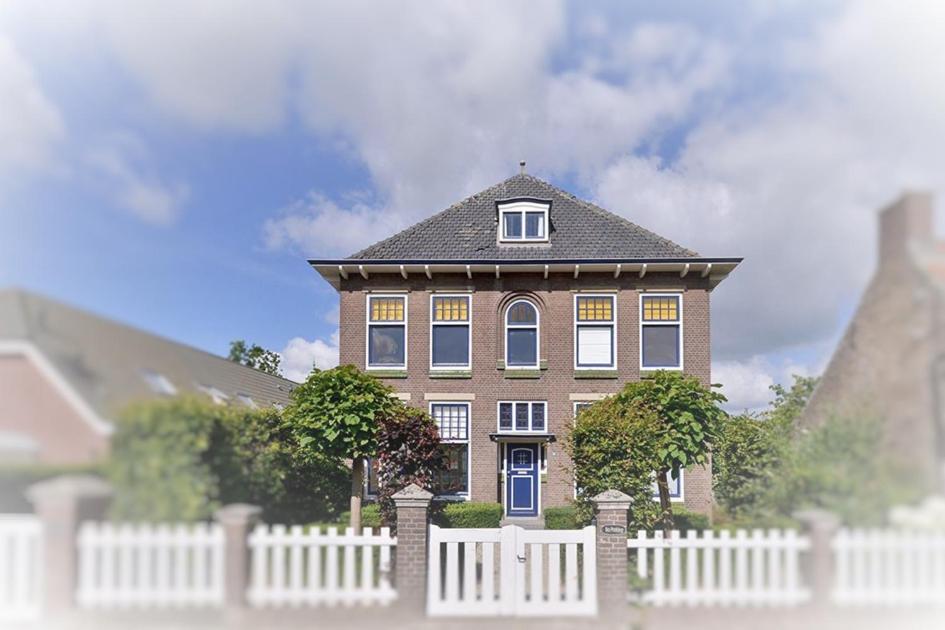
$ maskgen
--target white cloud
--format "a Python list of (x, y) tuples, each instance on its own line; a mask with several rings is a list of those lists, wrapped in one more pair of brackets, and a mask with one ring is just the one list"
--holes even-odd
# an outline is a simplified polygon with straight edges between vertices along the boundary
[(88, 152), (85, 161), (99, 179), (99, 186), (111, 195), (115, 203), (143, 221), (154, 225), (165, 226), (175, 222), (190, 191), (184, 183), (163, 181), (154, 171), (148, 152), (140, 141), (128, 134), (114, 134), (101, 144)]
[(280, 352), (282, 373), (286, 378), (301, 383), (311, 373), (313, 366), (322, 369), (326, 369), (337, 366), (339, 361), (338, 334), (337, 329), (327, 341), (320, 339), (309, 341), (301, 337), (296, 337), (289, 340), (285, 348)]
[(760, 355), (756, 355), (744, 361), (714, 361), (712, 367), (712, 382), (722, 385), (720, 391), (729, 399), (724, 408), (733, 413), (739, 413), (745, 411), (755, 412), (763, 410), (770, 404), (774, 397), (771, 387), (776, 384), (790, 388), (794, 376), (809, 376), (814, 372), (808, 367), (789, 360), (776, 360)]
[(64, 137), (65, 130), (59, 111), (43, 92), (29, 63), (17, 50), (10, 39), (0, 34), (0, 177), (9, 176), (12, 172), (47, 167), (51, 164), (55, 144)]

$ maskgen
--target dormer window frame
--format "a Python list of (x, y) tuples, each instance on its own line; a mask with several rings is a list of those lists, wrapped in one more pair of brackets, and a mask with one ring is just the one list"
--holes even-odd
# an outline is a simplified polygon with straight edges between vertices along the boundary
[[(499, 243), (520, 244), (545, 243), (549, 242), (550, 228), (550, 212), (551, 202), (546, 200), (530, 199), (518, 199), (497, 202), (498, 220), (497, 232)], [(539, 236), (528, 236), (528, 215), (540, 215), (540, 223), (541, 231)], [(506, 217), (518, 215), (519, 219), (518, 223), (519, 229), (518, 235), (509, 235), (507, 231), (507, 224)]]

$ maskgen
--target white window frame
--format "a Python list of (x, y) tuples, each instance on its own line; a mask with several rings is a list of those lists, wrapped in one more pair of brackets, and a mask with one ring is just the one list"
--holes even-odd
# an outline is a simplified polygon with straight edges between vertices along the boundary
[[(549, 422), (547, 401), (541, 400), (498, 400), (496, 406), (496, 424), (497, 432), (507, 434), (512, 433), (526, 435), (531, 434), (540, 435), (549, 433)], [(517, 404), (528, 404), (528, 419), (529, 428), (526, 430), (520, 430), (515, 428), (515, 409)], [(500, 412), (502, 404), (512, 404), (512, 428), (508, 430), (503, 430), (500, 425)], [(533, 420), (532, 409), (534, 405), (543, 405), (545, 413), (544, 416), (544, 428), (539, 430), (532, 429), (532, 422)]]
[(471, 415), (472, 407), (470, 402), (438, 400), (439, 401), (429, 401), (428, 410), (430, 417), (435, 419), (433, 412), (434, 405), (460, 405), (466, 407), (466, 440), (454, 439), (441, 439), (441, 444), (465, 444), (467, 455), (467, 472), (466, 476), (467, 490), (463, 493), (437, 495), (436, 499), (445, 500), (457, 500), (469, 501), (471, 497), (471, 487), (472, 459), (471, 438), (472, 419)]
[[(670, 495), (670, 499), (671, 503), (682, 503), (685, 499), (685, 469), (680, 468), (679, 475), (679, 495)], [(653, 501), (659, 501), (659, 493), (656, 479), (654, 479), (652, 487), (653, 487)]]
[[(433, 293), (430, 297), (429, 310), (429, 366), (431, 371), (446, 371), (471, 370), (472, 338), (472, 314), (473, 298), (471, 293)], [(452, 326), (467, 326), (467, 361), (465, 365), (434, 365), (433, 358), (433, 326)], [(438, 322), (434, 321), (434, 302), (435, 298), (466, 298), (468, 302), (467, 310), (468, 316), (467, 321), (444, 321)]]
[[(499, 218), (498, 230), (499, 242), (504, 243), (540, 243), (549, 241), (550, 225), (549, 217), (550, 203), (534, 201), (517, 201), (504, 204), (498, 204)], [(534, 213), (539, 212), (543, 214), (544, 234), (540, 237), (526, 237), (526, 213)], [(505, 218), (506, 214), (517, 214), (521, 215), (522, 232), (520, 237), (510, 237), (505, 234)]]
[[(409, 358), (408, 347), (408, 339), (409, 333), (408, 324), (409, 316), (408, 312), (409, 296), (405, 293), (370, 293), (366, 295), (365, 308), (365, 365), (367, 371), (402, 370), (407, 370)], [(404, 329), (404, 361), (402, 365), (391, 364), (377, 365), (370, 365), (370, 328), (374, 325), (402, 325)], [(371, 299), (400, 298), (404, 300), (404, 319), (402, 323), (394, 322), (371, 322)]]
[[(513, 300), (506, 306), (503, 317), (503, 335), (505, 367), (506, 370), (516, 370), (539, 369), (541, 360), (541, 317), (540, 310), (536, 304), (530, 300), (525, 298), (518, 298)], [(526, 365), (519, 365), (511, 366), (509, 362), (509, 337), (508, 332), (510, 327), (509, 320), (509, 314), (513, 306), (521, 302), (527, 303), (536, 312), (536, 322), (534, 325), (530, 324), (515, 324), (511, 325), (512, 328), (521, 329), (529, 329), (534, 328), (536, 332), (536, 359), (534, 364)]]
[[(617, 297), (615, 293), (579, 293), (574, 294), (572, 311), (574, 346), (573, 344), (574, 370), (612, 370), (617, 369)], [(607, 365), (579, 366), (579, 346), (578, 327), (606, 327), (611, 329), (611, 363)], [(612, 318), (611, 322), (587, 321), (578, 321), (578, 298), (609, 298), (612, 302)]]
[[(640, 292), (639, 297), (638, 309), (639, 329), (639, 366), (641, 371), (656, 371), (660, 370), (673, 371), (682, 371), (684, 367), (684, 298), (682, 293), (676, 292)], [(679, 366), (644, 366), (644, 347), (643, 330), (645, 326), (673, 326), (678, 327), (679, 360)], [(643, 306), (645, 297), (673, 297), (678, 299), (678, 311), (679, 317), (678, 321), (664, 322), (658, 322), (654, 321), (644, 322), (643, 317)]]

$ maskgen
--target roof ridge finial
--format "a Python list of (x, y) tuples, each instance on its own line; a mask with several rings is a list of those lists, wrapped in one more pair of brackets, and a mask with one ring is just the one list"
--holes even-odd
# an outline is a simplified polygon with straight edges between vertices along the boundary
[(520, 174), (523, 175), (525, 174), (525, 170), (526, 162), (523, 158), (519, 163), (520, 169)]

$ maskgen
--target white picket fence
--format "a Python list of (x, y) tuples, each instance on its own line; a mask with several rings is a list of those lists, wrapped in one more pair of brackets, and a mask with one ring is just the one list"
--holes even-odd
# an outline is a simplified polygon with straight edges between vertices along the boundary
[(842, 605), (945, 605), (945, 531), (875, 530), (841, 529), (832, 541), (836, 582), (833, 598), (836, 603)]
[(597, 610), (596, 537), (594, 525), (580, 530), (527, 530), (511, 524), (500, 529), (444, 529), (434, 525), (430, 527), (427, 613), (432, 616), (582, 616), (595, 614)]
[(300, 526), (258, 525), (248, 538), (251, 551), (251, 569), (248, 601), (256, 608), (329, 604), (387, 604), (397, 597), (390, 580), (391, 550), (396, 544), (396, 538), (391, 537), (389, 528), (385, 527), (375, 534), (371, 528), (365, 528), (360, 536), (350, 527), (341, 535), (336, 528), (329, 528), (326, 534), (317, 529), (306, 531)]
[(676, 530), (668, 538), (656, 531), (651, 538), (644, 530), (627, 542), (630, 552), (631, 572), (642, 587), (642, 601), (653, 605), (790, 606), (805, 602), (810, 594), (802, 585), (799, 567), (800, 553), (810, 548), (810, 541), (791, 530), (737, 530), (733, 535), (728, 531), (715, 532), (707, 530), (701, 532), (689, 530), (684, 537)]
[(0, 515), (0, 621), (25, 621), (37, 618), (41, 612), (42, 560), (42, 524), (34, 515), (12, 515)]
[(122, 524), (86, 522), (81, 525), (78, 537), (78, 578), (77, 599), (79, 606), (87, 608), (149, 608), (210, 607), (222, 606), (224, 595), (224, 535), (222, 527), (217, 524), (172, 525)]

